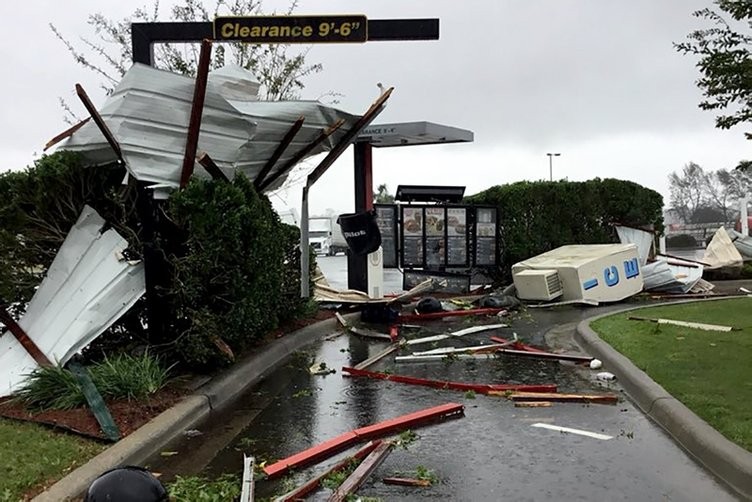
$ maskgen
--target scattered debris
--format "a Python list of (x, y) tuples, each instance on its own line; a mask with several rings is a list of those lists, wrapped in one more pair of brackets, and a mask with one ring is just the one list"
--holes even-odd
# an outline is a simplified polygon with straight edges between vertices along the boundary
[(730, 272), (736, 272), (742, 267), (743, 259), (739, 251), (734, 245), (728, 233), (724, 227), (720, 227), (716, 232), (706, 248), (702, 261), (708, 264), (707, 268), (710, 270), (718, 270)]
[(597, 370), (595, 369), (600, 369), (602, 366), (602, 361), (598, 359), (594, 359), (590, 361), (589, 365), (590, 369)]
[(196, 429), (190, 429), (183, 432), (183, 435), (187, 437), (188, 438), (192, 438), (197, 437), (203, 435), (203, 434), (200, 430)]
[(253, 502), (254, 498), (254, 476), (253, 478), (255, 459), (251, 456), (246, 456), (244, 453), (243, 458), (243, 469), (241, 494), (239, 502)]
[(353, 463), (361, 460), (369, 455), (382, 441), (372, 441), (368, 443), (354, 454), (337, 463), (318, 476), (310, 480), (301, 486), (275, 499), (275, 502), (290, 502), (302, 499), (317, 489), (321, 485), (322, 481), (333, 473), (341, 471)]
[(611, 381), (616, 379), (616, 377), (613, 373), (607, 372), (599, 372), (596, 376), (597, 379), (607, 381)]
[(442, 361), (440, 362), (459, 360), (475, 360), (479, 359), (484, 360), (497, 358), (496, 357), (495, 353), (477, 353), (473, 354), (442, 354), (432, 355), (416, 356), (412, 355), (400, 356), (395, 357), (395, 363), (412, 362), (433, 362)]
[(344, 502), (349, 494), (354, 493), (371, 473), (376, 470), (391, 452), (394, 447), (394, 443), (387, 441), (379, 444), (362, 462), (355, 470), (332, 495), (329, 499), (330, 502)]
[[(444, 312), (445, 310), (442, 305), (440, 301), (433, 297), (425, 297), (418, 302), (416, 306), (416, 311), (421, 314)], [(453, 311), (458, 309), (447, 310), (449, 311)]]
[(541, 428), (547, 429), (564, 433), (568, 433), (580, 435), (594, 438), (604, 440), (608, 440), (613, 439), (613, 436), (606, 435), (583, 430), (564, 427), (542, 423), (536, 423), (531, 425), (532, 427)]
[[(514, 343), (513, 345), (515, 349), (520, 350), (531, 352), (545, 353), (546, 351), (542, 349), (531, 346), (523, 343), (517, 340), (516, 333), (513, 333), (514, 337)], [(502, 344), (504, 343), (508, 343), (508, 340), (500, 337), (492, 336), (489, 339), (494, 342)]]
[(395, 477), (388, 477), (381, 479), (384, 484), (405, 486), (416, 487), (427, 487), (431, 486), (431, 482), (426, 479), (409, 478)]
[(382, 351), (375, 355), (370, 357), (362, 362), (357, 364), (354, 368), (360, 370), (364, 370), (368, 367), (374, 364), (383, 358), (392, 353), (396, 351), (401, 347), (401, 343), (394, 343)]
[(587, 356), (583, 356), (571, 354), (562, 354), (539, 351), (518, 350), (502, 348), (496, 351), (497, 354), (502, 354), (521, 357), (527, 357), (557, 360), (568, 361), (582, 363), (590, 363), (594, 358)]
[(646, 321), (661, 324), (674, 325), (696, 329), (707, 331), (718, 331), (722, 332), (739, 331), (742, 329), (740, 328), (728, 326), (691, 322), (667, 319), (659, 318), (648, 318), (633, 316), (629, 316), (628, 320)]
[(400, 321), (409, 322), (417, 322), (425, 320), (432, 320), (441, 319), (447, 317), (477, 316), (486, 315), (496, 315), (507, 312), (507, 309), (495, 308), (479, 308), (481, 309), (460, 310), (448, 312), (441, 312), (425, 314), (401, 314), (399, 317)]
[(352, 326), (343, 318), (339, 312), (335, 312), (335, 316), (340, 324), (342, 326), (351, 333), (360, 336), (367, 338), (373, 338), (383, 340), (387, 340), (392, 341), (392, 335), (380, 333), (365, 329), (359, 328)]
[(503, 393), (511, 391), (536, 392), (556, 392), (556, 386), (551, 384), (530, 385), (528, 384), (480, 384), (433, 380), (414, 377), (361, 370), (353, 368), (343, 367), (342, 369), (343, 373), (358, 377), (364, 377), (414, 385), (424, 386), (441, 389), (446, 389), (462, 391), (472, 391), (481, 394), (490, 394), (494, 392)]
[(120, 439), (121, 433), (99, 391), (93, 381), (87, 369), (73, 359), (67, 366), (78, 382), (89, 406), (99, 425), (108, 440), (116, 442)]
[(551, 407), (553, 402), (549, 401), (516, 401), (514, 404), (515, 407)]
[(616, 404), (618, 401), (618, 396), (614, 395), (599, 395), (577, 394), (554, 393), (526, 392), (500, 393), (493, 391), (488, 393), (491, 395), (503, 395), (516, 402), (531, 401), (575, 402), (580, 403), (607, 404)]
[(562, 306), (573, 305), (577, 305), (598, 306), (599, 302), (595, 300), (587, 299), (575, 299), (571, 300), (557, 302), (536, 304), (530, 304), (526, 307), (533, 308), (550, 308)]
[(471, 353), (485, 353), (492, 352), (500, 348), (508, 347), (514, 345), (515, 341), (509, 341), (509, 342), (497, 344), (489, 344), (476, 346), (462, 347), (457, 348), (453, 347), (446, 347), (434, 349), (428, 351), (416, 352), (411, 353), (414, 356), (439, 355)]
[(461, 337), (466, 335), (480, 332), (508, 327), (508, 324), (489, 324), (491, 325), (476, 326), (441, 335), (437, 335), (409, 340), (406, 343), (408, 346), (444, 340), (450, 338), (454, 338)]
[(309, 368), (309, 373), (313, 375), (326, 375), (336, 373), (336, 370), (327, 366), (326, 362), (321, 361), (323, 362), (315, 363)]
[(281, 475), (293, 469), (319, 461), (349, 447), (354, 444), (362, 441), (379, 437), (407, 428), (424, 424), (431, 421), (453, 418), (460, 418), (464, 412), (464, 406), (456, 403), (449, 403), (433, 407), (353, 430), (274, 463), (263, 468), (266, 475), (270, 478)]
[(160, 454), (161, 457), (170, 457), (178, 455), (180, 453), (177, 451), (162, 451)]

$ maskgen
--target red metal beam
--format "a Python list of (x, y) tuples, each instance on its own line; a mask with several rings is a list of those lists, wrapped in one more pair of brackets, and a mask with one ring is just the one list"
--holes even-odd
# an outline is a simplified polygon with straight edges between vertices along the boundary
[(318, 476), (310, 480), (303, 485), (290, 492), (276, 499), (275, 502), (284, 502), (300, 500), (306, 497), (318, 488), (321, 484), (322, 480), (331, 474), (342, 470), (349, 466), (351, 462), (361, 460), (369, 455), (382, 441), (379, 440), (368, 443), (354, 454), (342, 460)]
[(521, 391), (535, 393), (547, 393), (556, 392), (556, 385), (550, 384), (533, 385), (523, 384), (481, 384), (456, 382), (426, 379), (408, 376), (374, 372), (358, 368), (342, 367), (343, 372), (355, 377), (363, 377), (384, 380), (413, 385), (424, 386), (440, 389), (456, 390), (461, 391), (472, 391), (481, 394), (486, 394), (494, 392)]
[(204, 39), (201, 44), (200, 52), (191, 110), (180, 182), (180, 189), (185, 188), (193, 172), (195, 163), (199, 136), (209, 70), (211, 58), (211, 40)]
[(254, 181), (254, 185), (257, 190), (262, 186), (264, 179), (282, 155), (286, 149), (291, 143), (297, 133), (299, 132), (303, 125), (305, 118), (304, 116), (300, 116), (287, 132), (267, 162), (261, 170)]
[(15, 321), (4, 307), (0, 307), (0, 320), (10, 332), (24, 348), (35, 361), (41, 366), (53, 366), (52, 362), (47, 357), (36, 344), (28, 335), (22, 327)]
[(423, 320), (431, 320), (440, 319), (446, 317), (458, 317), (480, 315), (496, 315), (502, 312), (506, 312), (506, 309), (500, 308), (483, 308), (479, 309), (473, 309), (421, 314), (404, 314), (399, 316), (400, 322), (413, 322)]
[(394, 443), (390, 442), (382, 442), (374, 451), (370, 453), (356, 469), (352, 473), (335, 491), (329, 499), (329, 502), (344, 502), (350, 494), (354, 493), (363, 483), (371, 473), (376, 470), (391, 452), (394, 447)]
[(428, 422), (449, 418), (458, 418), (462, 415), (464, 408), (462, 404), (449, 403), (406, 415), (348, 432), (267, 466), (263, 469), (266, 475), (271, 478), (284, 474), (290, 470), (305, 466), (328, 457), (359, 442), (384, 436), (392, 432), (422, 425)]

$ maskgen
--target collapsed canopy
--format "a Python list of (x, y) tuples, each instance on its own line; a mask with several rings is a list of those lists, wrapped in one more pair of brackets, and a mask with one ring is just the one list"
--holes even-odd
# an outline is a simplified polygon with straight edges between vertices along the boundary
[[(305, 120), (302, 127), (273, 168), (273, 173), (319, 136), (323, 129), (331, 126), (341, 119), (346, 123), (306, 155), (311, 156), (331, 149), (355, 123), (358, 117), (314, 101), (257, 101), (255, 95), (258, 85), (253, 82), (251, 73), (238, 67), (227, 67), (209, 73), (197, 150), (206, 152), (225, 173), (231, 175), (236, 168), (254, 181), (293, 124), (302, 116)], [(120, 145), (127, 169), (138, 180), (175, 187), (179, 185), (195, 84), (192, 78), (136, 63), (125, 75), (113, 93), (98, 111)], [(89, 163), (100, 165), (117, 161), (116, 156), (95, 124), (89, 121), (62, 144), (61, 148), (81, 152)], [(280, 187), (288, 173), (288, 169), (267, 188)], [(206, 173), (201, 166), (195, 165), (195, 172)]]

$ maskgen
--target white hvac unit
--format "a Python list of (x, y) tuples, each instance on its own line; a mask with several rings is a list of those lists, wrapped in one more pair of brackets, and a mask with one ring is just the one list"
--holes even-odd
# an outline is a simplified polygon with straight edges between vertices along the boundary
[(522, 270), (515, 273), (513, 277), (518, 297), (525, 300), (531, 300), (550, 301), (562, 295), (563, 291), (559, 275), (557, 270), (532, 270)]

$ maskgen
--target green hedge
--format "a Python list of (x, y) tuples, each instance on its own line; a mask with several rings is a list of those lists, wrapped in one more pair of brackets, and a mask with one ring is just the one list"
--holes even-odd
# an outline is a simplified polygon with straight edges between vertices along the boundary
[(499, 209), (501, 264), (500, 278), (508, 279), (511, 265), (525, 259), (566, 244), (582, 244), (619, 242), (610, 223), (620, 223), (635, 226), (653, 225), (659, 231), (663, 229), (662, 210), (663, 205), (662, 196), (656, 192), (629, 181), (596, 178), (585, 182), (560, 181), (556, 182), (521, 182), (493, 187), (465, 199), (470, 204), (495, 206)]
[(280, 321), (295, 317), (306, 310), (307, 303), (300, 299), (298, 246), (299, 236), (297, 229), (281, 223), (267, 198), (260, 196), (246, 177), (238, 174), (233, 182), (193, 179), (185, 190), (176, 193), (170, 198), (169, 214), (175, 223), (187, 233), (185, 255), (170, 257), (174, 272), (173, 288), (170, 293), (175, 313), (174, 332), (177, 338), (177, 350), (183, 360), (195, 367), (212, 367), (229, 361), (220, 348), (222, 340), (234, 351), (242, 350), (278, 326)]

